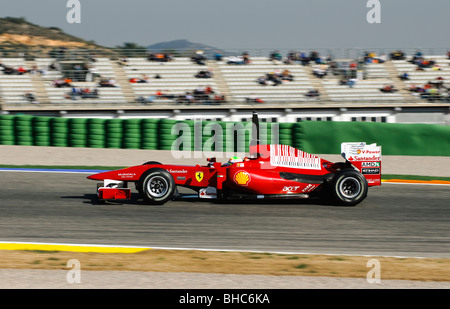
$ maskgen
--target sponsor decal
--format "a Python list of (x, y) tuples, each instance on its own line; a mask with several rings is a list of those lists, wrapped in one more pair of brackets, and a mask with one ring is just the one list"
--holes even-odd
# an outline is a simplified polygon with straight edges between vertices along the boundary
[(297, 191), (297, 189), (301, 186), (286, 186), (281, 190), (284, 192), (293, 192)]
[(238, 171), (233, 178), (234, 180), (238, 185), (247, 186), (248, 184), (251, 180), (250, 174), (248, 172), (244, 171)]
[(133, 173), (119, 173), (118, 176), (120, 176), (122, 178), (132, 178), (137, 174)]
[(378, 168), (362, 168), (362, 174), (380, 174), (380, 169)]
[(177, 180), (186, 180), (186, 177), (184, 176), (177, 176)]
[(203, 172), (196, 172), (195, 175), (196, 180), (199, 182), (201, 182), (203, 180), (204, 174)]
[(362, 142), (356, 143), (341, 143), (341, 153), (345, 155), (346, 159), (347, 157), (349, 161), (381, 161), (381, 146), (377, 146), (376, 144), (367, 145), (366, 143)]
[(362, 165), (360, 166), (365, 167), (380, 167), (380, 162), (362, 162)]
[(169, 172), (172, 173), (187, 173), (187, 170), (182, 169), (184, 170), (175, 170), (169, 169)]
[(302, 191), (302, 193), (306, 193), (310, 192), (315, 189), (318, 185), (308, 184)]
[(380, 156), (375, 156), (376, 155), (372, 156), (353, 156), (352, 158), (352, 156), (347, 159), (350, 161), (357, 161), (355, 162), (364, 161), (380, 161)]

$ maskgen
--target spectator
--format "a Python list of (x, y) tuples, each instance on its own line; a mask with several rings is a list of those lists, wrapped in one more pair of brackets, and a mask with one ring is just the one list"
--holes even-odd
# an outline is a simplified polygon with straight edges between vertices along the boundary
[(227, 64), (241, 65), (245, 64), (244, 58), (241, 56), (229, 56), (227, 60)]
[(249, 64), (251, 62), (250, 57), (248, 52), (243, 52), (242, 54), (243, 64)]
[(393, 85), (390, 84), (386, 85), (382, 88), (380, 90), (381, 92), (386, 93), (393, 93), (398, 91), (396, 90), (394, 85)]
[(306, 54), (305, 52), (301, 52), (300, 55), (300, 59), (303, 66), (305, 66), (309, 65), (310, 59)]
[(195, 55), (191, 59), (192, 61), (199, 65), (203, 65), (207, 64), (205, 62), (207, 59), (204, 54), (204, 51), (198, 50)]
[(265, 85), (263, 86), (267, 85), (267, 81), (265, 76), (262, 76), (257, 79), (258, 84), (263, 85)]
[(282, 56), (279, 51), (275, 51), (271, 53), (269, 59), (271, 61), (275, 64), (277, 64), (281, 62), (282, 60)]
[(24, 94), (24, 98), (30, 103), (35, 104), (39, 104), (39, 101), (37, 101), (36, 97), (33, 93), (29, 92), (28, 92)]
[(185, 101), (187, 104), (188, 105), (195, 103), (195, 99), (191, 92), (186, 92), (185, 99)]
[(22, 75), (28, 73), (28, 69), (27, 71), (24, 67), (19, 67), (16, 71), (18, 75)]
[(351, 78), (352, 79), (348, 79), (347, 84), (350, 88), (353, 88), (355, 85), (357, 81), (357, 79)]
[(429, 81), (428, 85), (429, 84), (434, 86), (438, 89), (442, 89), (444, 86), (444, 78), (442, 77), (438, 77), (433, 81)]
[(129, 79), (129, 82), (132, 83), (148, 83), (148, 76), (144, 74), (143, 73), (141, 78), (133, 78)]
[(169, 62), (173, 60), (173, 58), (171, 54), (165, 53), (157, 53), (149, 52), (148, 57), (147, 55), (147, 60), (153, 62)]
[(98, 90), (96, 89), (92, 90), (92, 91), (88, 88), (81, 90), (81, 98), (84, 99), (90, 98), (97, 99), (99, 97)]
[(214, 103), (219, 104), (225, 103), (226, 101), (226, 99), (224, 95), (215, 95), (214, 99)]
[(164, 92), (160, 90), (157, 90), (155, 94), (157, 98), (164, 99), (174, 99), (177, 97), (174, 95), (170, 94), (170, 91), (168, 90), (164, 90)]
[(308, 91), (305, 95), (306, 97), (311, 98), (318, 98), (320, 95), (319, 91), (315, 89), (312, 89)]
[(142, 96), (138, 97), (136, 100), (136, 102), (144, 104), (153, 103), (155, 99), (155, 98), (156, 97), (151, 95), (146, 97)]
[(265, 103), (263, 102), (265, 101), (260, 98), (253, 94), (251, 95), (250, 96), (246, 98), (246, 102), (251, 104), (256, 103)]
[(342, 78), (339, 82), (339, 85), (343, 86), (344, 85), (348, 85), (348, 79), (343, 78), (343, 80)]
[(318, 52), (316, 51), (311, 51), (309, 58), (309, 61), (315, 62), (316, 64), (320, 64), (321, 62), (320, 56)]
[(406, 58), (404, 54), (404, 52), (397, 50), (399, 51), (395, 51), (390, 54), (390, 59), (393, 60), (405, 60)]
[(295, 79), (294, 78), (290, 71), (286, 69), (281, 73), (281, 78), (283, 81), (287, 81), (291, 82)]
[(205, 94), (210, 95), (215, 93), (215, 92), (211, 86), (206, 86), (206, 88), (204, 90)]
[(321, 65), (313, 68), (313, 75), (319, 78), (322, 78), (327, 75), (327, 71), (328, 67), (325, 65)]
[(279, 75), (274, 72), (271, 72), (266, 75), (266, 80), (273, 83), (271, 84), (274, 86), (279, 86), (277, 85), (282, 84), (282, 81)]
[(72, 84), (72, 80), (68, 78), (61, 80), (54, 80), (52, 83), (53, 86), (57, 88), (70, 87), (72, 87), (71, 82)]
[(115, 83), (115, 80), (113, 79), (106, 79), (104, 78), (100, 80), (99, 85), (101, 87), (117, 87)]
[(57, 62), (53, 62), (49, 65), (48, 69), (51, 71), (55, 71), (59, 70), (59, 66)]
[(202, 70), (198, 72), (195, 76), (197, 78), (212, 78), (213, 76), (213, 74), (211, 70)]
[(216, 51), (214, 57), (216, 61), (222, 61), (223, 57), (223, 55), (218, 51)]
[(409, 80), (409, 74), (405, 72), (406, 73), (401, 74), (399, 77), (400, 80), (404, 81)]
[(123, 67), (128, 65), (128, 58), (126, 57), (122, 57), (122, 59), (121, 57), (117, 63), (119, 64), (119, 65)]
[(4, 66), (3, 74), (4, 73), (6, 75), (16, 75), (17, 73), (17, 71), (13, 68), (8, 66)]

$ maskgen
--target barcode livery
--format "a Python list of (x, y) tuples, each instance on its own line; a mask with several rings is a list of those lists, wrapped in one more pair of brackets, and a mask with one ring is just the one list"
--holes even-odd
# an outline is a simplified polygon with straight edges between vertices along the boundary
[(270, 161), (271, 165), (276, 166), (298, 168), (308, 169), (319, 170), (321, 169), (320, 162), (320, 158), (289, 146), (285, 145), (271, 145), (270, 150)]

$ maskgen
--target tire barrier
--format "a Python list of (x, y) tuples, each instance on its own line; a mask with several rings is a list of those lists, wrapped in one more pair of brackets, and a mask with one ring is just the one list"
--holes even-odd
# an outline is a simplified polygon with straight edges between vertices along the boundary
[(51, 129), (50, 124), (51, 118), (49, 117), (35, 117), (32, 119), (33, 141), (33, 145), (38, 146), (50, 146), (51, 144), (51, 134), (50, 136)]
[(68, 141), (69, 147), (75, 147), (84, 148), (88, 146), (87, 139), (88, 141), (88, 131), (87, 127), (88, 119), (86, 118), (71, 118), (68, 123)]
[(118, 149), (122, 148), (123, 130), (123, 120), (119, 119), (109, 119), (105, 121), (105, 148), (109, 148)]
[[(165, 150), (246, 152), (252, 139), (252, 124), (248, 122), (204, 121), (160, 119), (109, 119), (87, 118), (65, 118), (22, 115), (0, 115), (0, 145), (46, 146), (63, 147), (80, 147), (99, 148)], [(339, 154), (341, 142), (362, 142), (382, 144), (384, 155), (439, 156), (450, 156), (450, 126), (426, 124), (404, 124), (382, 123), (315, 121), (305, 121), (296, 123), (260, 123), (260, 143), (265, 144), (277, 143), (292, 146), (309, 153), (324, 154)]]
[(123, 148), (128, 149), (140, 149), (141, 147), (141, 119), (124, 119), (123, 122), (123, 135), (122, 140), (123, 144)]
[(105, 127), (106, 121), (105, 119), (100, 119), (92, 118), (87, 120), (87, 147), (92, 148), (105, 148), (106, 146), (106, 131)]
[(16, 144), (16, 140), (14, 126), (14, 122), (15, 116), (3, 115), (1, 116), (0, 117), (0, 144), (3, 145), (14, 145)]
[(68, 147), (69, 145), (69, 128), (68, 124), (69, 120), (68, 118), (53, 118), (49, 121), (50, 131), (50, 146), (59, 147)]
[(19, 117), (15, 118), (14, 124), (15, 138), (16, 145), (27, 146), (33, 146), (33, 117), (31, 116), (21, 116), (23, 117)]

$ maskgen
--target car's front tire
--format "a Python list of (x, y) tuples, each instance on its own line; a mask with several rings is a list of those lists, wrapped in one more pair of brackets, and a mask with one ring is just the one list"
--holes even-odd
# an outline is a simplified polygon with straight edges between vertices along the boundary
[(137, 185), (137, 189), (146, 204), (161, 205), (173, 199), (174, 195), (176, 191), (176, 185), (173, 178), (171, 174), (164, 169), (158, 168), (153, 168), (144, 173), (141, 177)]
[(333, 196), (335, 201), (342, 205), (349, 206), (354, 206), (360, 203), (367, 197), (368, 187), (367, 181), (363, 175), (359, 172), (355, 170), (349, 169), (344, 169), (336, 174), (332, 182), (331, 188)]

